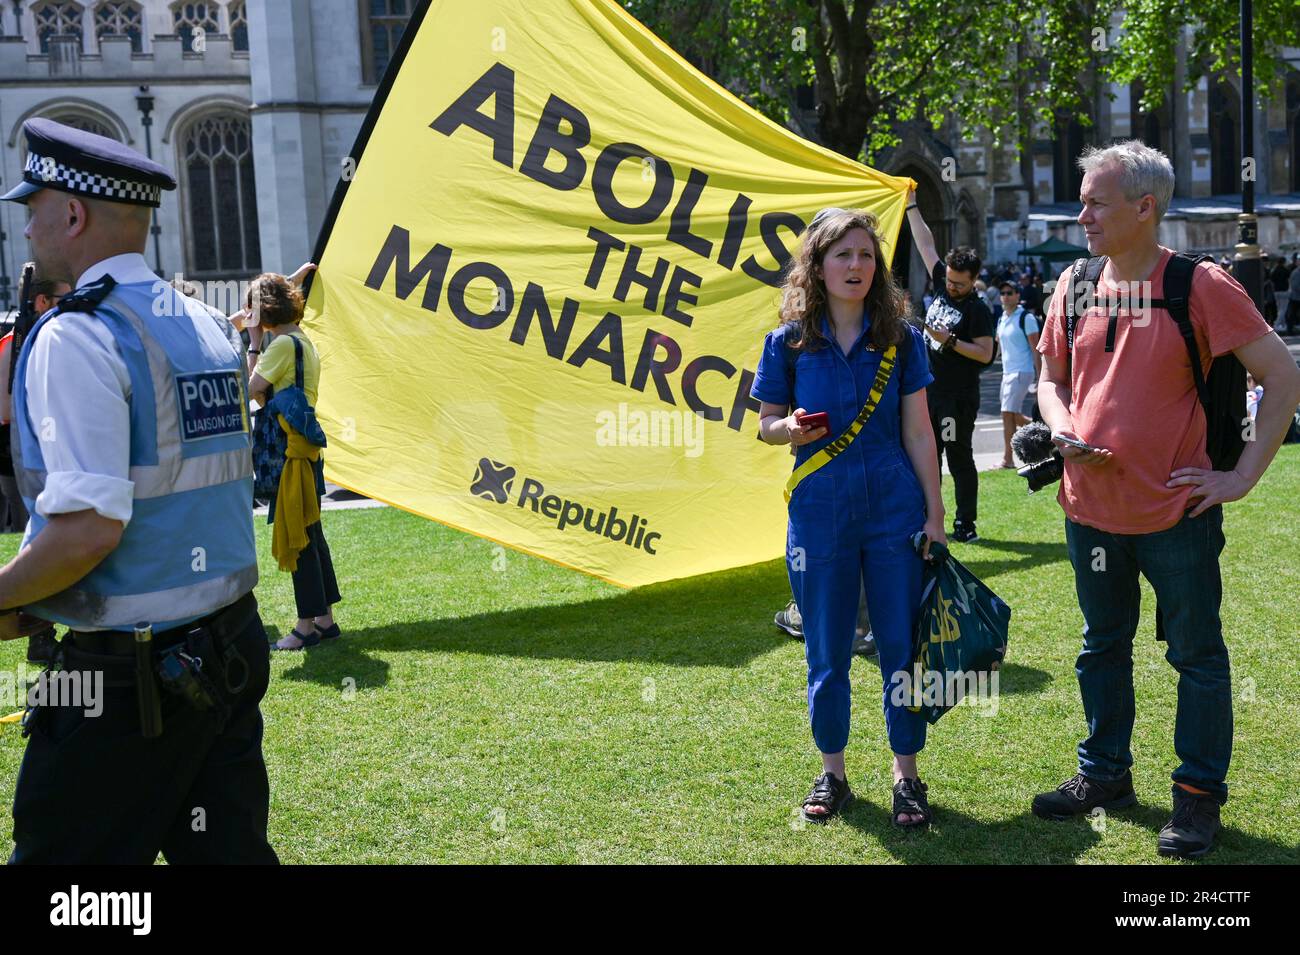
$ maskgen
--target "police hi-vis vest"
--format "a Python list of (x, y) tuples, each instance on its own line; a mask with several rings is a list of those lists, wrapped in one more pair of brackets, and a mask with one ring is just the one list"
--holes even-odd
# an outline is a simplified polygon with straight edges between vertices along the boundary
[[(134, 483), (132, 516), (117, 547), (93, 571), (69, 588), (24, 608), (30, 613), (74, 628), (129, 629), (142, 621), (160, 630), (186, 623), (226, 606), (252, 589), (258, 578), (252, 514), (252, 471), (246, 371), (237, 330), (161, 281), (117, 285), (109, 277), (76, 290), (35, 325), (18, 361), (13, 392), (12, 452), (16, 479), (31, 518), (22, 545), (27, 545), (47, 523), (34, 506), (47, 478), (37, 429), (67, 426), (58, 422), (33, 422), (28, 415), (25, 385), (32, 345), (56, 311), (89, 313), (110, 330), (127, 367), (131, 387), (129, 479)], [(54, 388), (77, 388), (76, 381), (52, 382)]]

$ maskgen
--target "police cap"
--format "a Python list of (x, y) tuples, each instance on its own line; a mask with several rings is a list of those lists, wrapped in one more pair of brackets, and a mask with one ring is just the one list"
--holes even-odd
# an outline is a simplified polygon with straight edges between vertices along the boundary
[(117, 141), (43, 118), (27, 120), (23, 125), (28, 151), (22, 182), (0, 198), (4, 200), (23, 202), (39, 189), (49, 188), (84, 197), (154, 207), (160, 205), (161, 191), (175, 189), (176, 181), (164, 167)]

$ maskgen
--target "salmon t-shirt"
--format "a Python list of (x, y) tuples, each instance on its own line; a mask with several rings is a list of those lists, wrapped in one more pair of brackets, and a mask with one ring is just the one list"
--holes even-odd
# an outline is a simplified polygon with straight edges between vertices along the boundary
[[(1110, 312), (1099, 304), (1076, 318), (1071, 381), (1074, 432), (1088, 444), (1110, 450), (1114, 456), (1103, 465), (1083, 465), (1067, 461), (1058, 499), (1070, 520), (1115, 534), (1146, 534), (1175, 526), (1190, 506), (1191, 486), (1165, 487), (1173, 471), (1185, 467), (1210, 468), (1206, 447), (1206, 420), (1197, 394), (1186, 346), (1172, 317), (1167, 310), (1131, 311), (1119, 308), (1113, 353), (1104, 351)], [(1204, 372), (1208, 373), (1212, 356), (1219, 357), (1272, 332), (1241, 285), (1222, 268), (1203, 261), (1193, 274), (1189, 311)], [(1067, 271), (1055, 287), (1038, 350), (1063, 361), (1066, 355), (1064, 305), (1070, 279)], [(1162, 248), (1162, 256), (1149, 279), (1149, 298), (1163, 299), (1163, 274), (1173, 251)], [(1102, 302), (1117, 291), (1102, 274), (1097, 295)]]

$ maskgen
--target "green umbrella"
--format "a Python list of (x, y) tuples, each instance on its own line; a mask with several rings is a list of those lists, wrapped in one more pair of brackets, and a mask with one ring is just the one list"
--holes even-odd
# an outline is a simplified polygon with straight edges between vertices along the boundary
[(1035, 246), (1023, 250), (1020, 254), (1024, 256), (1036, 257), (1051, 261), (1072, 261), (1081, 257), (1089, 257), (1091, 252), (1086, 248), (1073, 245), (1051, 236), (1045, 241)]

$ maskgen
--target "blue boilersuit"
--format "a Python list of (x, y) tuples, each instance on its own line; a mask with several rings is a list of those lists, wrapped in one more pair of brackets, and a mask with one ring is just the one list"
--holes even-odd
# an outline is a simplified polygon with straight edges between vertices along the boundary
[[(933, 380), (922, 338), (911, 326), (910, 340), (899, 346), (894, 372), (873, 417), (849, 447), (797, 485), (788, 507), (787, 566), (793, 593), (802, 614), (808, 670), (808, 706), (814, 742), (824, 754), (844, 750), (850, 728), (850, 671), (860, 586), (864, 586), (883, 676), (883, 706), (891, 750), (900, 755), (916, 754), (923, 747), (927, 725), (924, 717), (891, 703), (891, 675), (909, 670), (912, 638), (921, 592), (922, 562), (910, 545), (910, 537), (925, 525), (924, 494), (901, 441), (901, 396), (923, 389)], [(798, 330), (786, 324), (767, 335), (751, 393), (759, 401), (830, 413), (827, 437), (796, 449), (795, 468), (846, 430), (865, 404), (882, 356), (869, 346), (869, 314), (862, 333), (845, 356), (823, 316), (821, 329), (829, 345), (814, 351), (798, 350), (792, 384), (787, 377), (786, 342), (798, 340)]]

